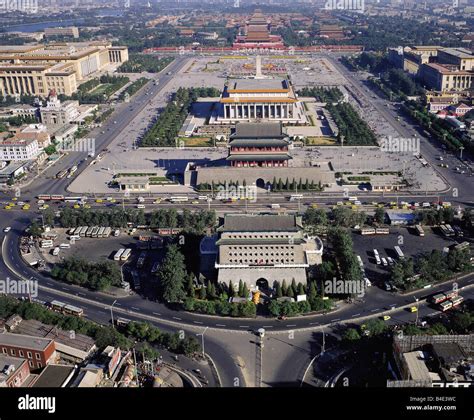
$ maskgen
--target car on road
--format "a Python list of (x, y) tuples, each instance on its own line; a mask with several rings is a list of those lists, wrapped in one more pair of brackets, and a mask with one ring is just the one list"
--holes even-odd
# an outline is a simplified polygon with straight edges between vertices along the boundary
[(392, 318), (388, 315), (384, 315), (382, 319), (385, 321), (387, 321), (391, 319)]
[(5, 227), (3, 230), (4, 233), (8, 233), (11, 229), (11, 227), (7, 226), (9, 227)]
[(413, 306), (409, 308), (409, 311), (412, 313), (414, 313), (418, 311), (418, 308), (415, 306)]

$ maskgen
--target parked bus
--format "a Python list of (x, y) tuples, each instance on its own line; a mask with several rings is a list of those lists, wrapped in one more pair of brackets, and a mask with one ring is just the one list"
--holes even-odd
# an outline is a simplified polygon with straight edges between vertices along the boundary
[(418, 236), (422, 237), (425, 236), (425, 233), (421, 225), (417, 224), (416, 226), (415, 224), (415, 230)]
[(98, 238), (102, 238), (105, 230), (105, 227), (100, 227), (98, 233), (97, 231), (97, 236)]
[(90, 228), (89, 226), (85, 234), (86, 237), (91, 237), (92, 235), (92, 231), (93, 233), (94, 228), (92, 225)]
[(389, 228), (377, 228), (376, 227), (375, 232), (377, 235), (380, 234), (384, 234), (388, 235), (390, 233)]
[(455, 245), (454, 248), (455, 249), (459, 251), (460, 251), (471, 248), (470, 247), (470, 243), (467, 241), (465, 241), (461, 243)]
[(453, 303), (451, 301), (447, 300), (446, 301), (440, 302), (439, 305), (439, 309), (444, 312), (448, 310), (453, 307)]
[(121, 261), (127, 261), (131, 254), (131, 249), (129, 248), (127, 248), (122, 254), (120, 258)]
[(42, 249), (43, 248), (51, 248), (53, 245), (53, 241), (51, 240), (42, 240), (40, 245)]
[(93, 229), (91, 233), (91, 237), (93, 238), (97, 238), (98, 237), (98, 233), (100, 229), (100, 228), (96, 226), (94, 227), (93, 228)]
[(89, 229), (88, 226), (83, 226), (85, 227), (82, 227), (80, 231), (80, 235), (81, 237), (85, 237), (88, 230)]
[(80, 234), (82, 227), (76, 227), (73, 232), (72, 235), (77, 236), (79, 235), (80, 237)]
[(375, 228), (373, 228), (365, 227), (360, 230), (361, 235), (375, 235), (376, 231)]
[(457, 296), (449, 300), (452, 302), (452, 306), (455, 307), (460, 305), (464, 300), (465, 299), (461, 296)]
[(108, 238), (110, 235), (112, 231), (112, 229), (110, 227), (106, 227), (104, 231), (102, 236), (105, 238)]
[(373, 251), (376, 261), (376, 264), (379, 265), (381, 264), (381, 260), (378, 252), (375, 248)]
[(405, 258), (404, 257), (404, 255), (400, 247), (399, 246), (395, 246), (394, 248), (398, 258), (401, 259)]
[(435, 295), (429, 298), (430, 302), (434, 304), (438, 304), (446, 300), (447, 299), (445, 294), (444, 293), (440, 293)]
[(60, 171), (56, 174), (56, 178), (58, 179), (62, 179), (63, 178), (67, 175), (68, 171), (66, 170), (62, 170)]
[(120, 249), (115, 253), (114, 258), (115, 261), (120, 261), (122, 255), (125, 251), (125, 249), (121, 248), (123, 249)]
[(450, 236), (454, 236), (454, 231), (450, 232), (452, 231), (445, 225), (440, 225), (440, 228), (443, 234), (443, 235), (448, 237)]
[(448, 231), (450, 236), (455, 236), (455, 232), (453, 228), (452, 228), (450, 224), (446, 224), (445, 226)]

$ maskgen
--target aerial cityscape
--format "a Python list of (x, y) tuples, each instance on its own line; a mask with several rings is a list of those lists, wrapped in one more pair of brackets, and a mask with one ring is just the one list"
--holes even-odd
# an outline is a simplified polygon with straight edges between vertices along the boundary
[[(42, 388), (89, 388), (90, 394), (112, 388), (295, 388), (308, 395), (330, 388), (324, 396), (349, 388), (389, 392), (416, 387), (426, 392), (461, 392), (474, 384), (474, 0), (117, 0), (18, 0), (0, 2), (0, 399), (4, 388), (29, 389), (17, 409), (48, 410), (35, 405)], [(404, 401), (400, 414), (418, 410), (456, 411), (456, 402)]]

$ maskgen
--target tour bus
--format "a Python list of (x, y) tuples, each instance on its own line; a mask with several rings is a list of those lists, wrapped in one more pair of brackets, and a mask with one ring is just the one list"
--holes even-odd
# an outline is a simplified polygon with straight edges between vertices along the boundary
[(127, 248), (122, 254), (120, 257), (120, 260), (123, 261), (127, 261), (131, 254), (131, 249), (129, 248)]
[(455, 232), (453, 228), (452, 228), (450, 224), (446, 224), (445, 226), (448, 231), (450, 236), (455, 236)]
[(125, 251), (125, 249), (121, 248), (123, 249), (120, 249), (115, 253), (114, 258), (115, 261), (120, 261), (122, 255)]
[(88, 226), (83, 226), (85, 227), (82, 227), (80, 231), (80, 235), (81, 237), (85, 237), (88, 230), (89, 229)]
[(209, 200), (208, 199), (208, 196), (204, 195), (200, 195), (199, 197), (198, 195), (198, 200), (205, 201)]
[(54, 300), (50, 302), (50, 308), (54, 311), (70, 315), (73, 315), (81, 317), (84, 313), (83, 309), (55, 300)]
[(448, 310), (453, 307), (453, 303), (449, 300), (445, 300), (447, 301), (440, 302), (439, 305), (440, 310), (444, 312)]
[(189, 198), (186, 196), (174, 196), (170, 197), (169, 201), (173, 203), (183, 203), (189, 201)]
[(118, 327), (124, 327), (128, 325), (131, 321), (132, 320), (125, 318), (121, 317), (117, 317), (115, 322)]
[(45, 194), (41, 195), (38, 195), (37, 198), (39, 200), (38, 204), (44, 204), (39, 202), (41, 201), (47, 201), (51, 200), (51, 196), (50, 195), (46, 195)]
[(67, 170), (63, 170), (59, 171), (56, 175), (56, 178), (59, 179), (60, 179), (64, 178), (67, 174)]
[(72, 233), (72, 235), (75, 235), (80, 236), (80, 234), (82, 227), (76, 227)]
[(60, 249), (68, 249), (72, 246), (70, 244), (66, 243), (62, 243), (59, 245)]
[(92, 235), (93, 229), (94, 231), (94, 226), (92, 226), (88, 227), (88, 228), (85, 235), (87, 237), (91, 237)]
[(102, 238), (105, 230), (105, 227), (100, 227), (98, 233), (97, 231), (97, 236), (98, 238)]
[(82, 201), (82, 197), (78, 196), (67, 196), (69, 197), (65, 197), (64, 200), (66, 202), (72, 202), (77, 203), (81, 201)]
[(64, 196), (62, 195), (51, 195), (51, 200), (54, 201), (64, 201)]
[(470, 247), (470, 243), (468, 241), (464, 241), (464, 242), (458, 244), (453, 247), (457, 250), (460, 251), (471, 248)]
[(71, 242), (72, 241), (80, 240), (80, 236), (78, 235), (72, 235), (68, 238)]
[(42, 240), (40, 245), (42, 249), (43, 248), (51, 248), (53, 245), (53, 241), (51, 240)]
[(375, 228), (363, 227), (360, 232), (362, 236), (363, 235), (374, 235), (376, 232)]
[(112, 231), (111, 227), (106, 227), (102, 235), (104, 238), (108, 238), (110, 235)]
[(449, 300), (452, 302), (452, 306), (455, 307), (460, 305), (464, 300), (465, 299), (461, 296), (457, 296)]
[(376, 261), (376, 264), (379, 265), (381, 264), (381, 260), (378, 252), (375, 248), (373, 251)]
[(395, 246), (394, 248), (398, 258), (401, 259), (405, 258), (404, 257), (404, 255), (400, 247), (399, 246)]
[(292, 194), (291, 196), (290, 194), (289, 201), (294, 201), (303, 199), (303, 194)]
[(98, 233), (100, 229), (100, 228), (96, 226), (94, 227), (93, 228), (93, 229), (91, 233), (91, 237), (93, 238), (97, 238), (98, 237)]
[(425, 236), (425, 233), (421, 225), (417, 224), (416, 226), (415, 224), (415, 228), (416, 232), (420, 237)]
[(448, 299), (444, 293), (440, 293), (433, 296), (429, 299), (431, 303), (436, 304), (438, 304)]
[(387, 234), (387, 236), (390, 232), (389, 233), (389, 228), (376, 228), (375, 231), (376, 234)]

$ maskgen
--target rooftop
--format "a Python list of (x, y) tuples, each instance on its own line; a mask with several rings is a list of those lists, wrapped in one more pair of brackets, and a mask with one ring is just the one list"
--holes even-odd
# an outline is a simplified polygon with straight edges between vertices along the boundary
[(32, 387), (35, 388), (60, 388), (64, 386), (68, 381), (75, 370), (74, 366), (60, 365), (47, 365), (41, 373)]
[(241, 122), (236, 125), (234, 133), (231, 135), (231, 139), (273, 139), (278, 138), (278, 139), (286, 137), (286, 135), (282, 133), (282, 127), (280, 123), (245, 123)]
[(238, 91), (249, 91), (253, 92), (270, 91), (278, 90), (285, 91), (289, 91), (289, 85), (287, 79), (275, 78), (273, 79), (234, 79), (229, 81), (228, 90), (229, 92)]
[(404, 353), (403, 356), (407, 365), (411, 378), (416, 381), (430, 381), (431, 377), (428, 369), (424, 361), (419, 357), (419, 351), (414, 351), (412, 352)]
[(14, 334), (8, 333), (0, 334), (0, 345), (5, 345), (15, 347), (19, 347), (26, 348), (39, 351), (43, 351), (54, 341), (51, 339), (42, 338), (26, 335)]
[(299, 231), (300, 227), (296, 216), (292, 215), (236, 215), (231, 214), (225, 215), (224, 224), (219, 229), (220, 231), (235, 232), (275, 232), (279, 231), (290, 232), (295, 232)]

